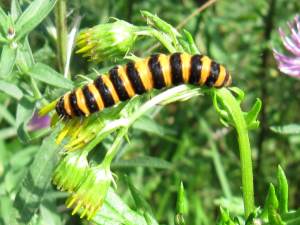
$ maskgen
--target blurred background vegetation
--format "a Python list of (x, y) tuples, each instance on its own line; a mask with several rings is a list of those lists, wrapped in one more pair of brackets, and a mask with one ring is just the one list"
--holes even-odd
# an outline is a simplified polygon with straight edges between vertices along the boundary
[[(139, 122), (131, 131), (130, 142), (116, 159), (113, 170), (119, 177), (117, 191), (130, 206), (133, 200), (130, 195), (123, 174), (129, 175), (132, 182), (150, 204), (158, 221), (163, 224), (173, 224), (178, 183), (183, 180), (188, 204), (188, 213), (186, 217), (186, 224), (214, 224), (219, 214), (219, 205), (226, 207), (232, 212), (238, 214), (242, 211), (241, 186), (239, 155), (234, 132), (230, 129), (223, 128), (213, 107), (209, 96), (201, 96), (188, 101), (174, 103), (165, 107), (159, 107), (153, 120)], [(256, 204), (261, 205), (265, 199), (269, 182), (275, 182), (277, 165), (281, 165), (285, 171), (290, 184), (290, 207), (300, 208), (300, 140), (299, 136), (289, 136), (277, 134), (271, 131), (270, 126), (299, 123), (300, 119), (300, 82), (279, 73), (272, 52), (272, 48), (282, 49), (277, 29), (279, 26), (286, 27), (286, 21), (292, 20), (296, 13), (300, 13), (300, 2), (296, 0), (242, 0), (238, 1), (220, 0), (189, 20), (183, 27), (193, 35), (202, 53), (227, 66), (233, 74), (234, 85), (244, 90), (247, 95), (246, 109), (257, 97), (263, 101), (263, 108), (260, 115), (261, 126), (250, 133), (253, 154)], [(81, 16), (80, 28), (90, 27), (108, 21), (109, 17), (115, 17), (139, 25), (144, 23), (139, 10), (147, 10), (156, 14), (176, 27), (197, 9), (208, 1), (202, 0), (166, 0), (162, 1), (152, 0), (145, 1), (131, 0), (84, 0), (67, 1), (67, 23), (70, 28), (76, 16)], [(7, 131), (10, 125), (1, 112), (0, 119), (0, 194), (14, 196), (26, 171), (41, 142), (41, 138), (25, 144), (19, 141), (16, 130)], [(59, 71), (60, 67), (57, 58), (57, 46), (50, 29), (55, 20), (53, 11), (28, 37), (36, 61), (44, 63)], [(84, 224), (77, 216), (71, 217), (64, 206), (65, 195), (57, 193), (54, 187), (49, 192), (57, 197), (46, 199), (44, 207), (41, 211), (46, 221), (55, 221), (55, 224)], [(76, 54), (71, 62), (72, 79), (78, 80), (78, 74), (88, 74), (93, 72), (93, 68), (108, 68), (117, 62), (107, 62), (97, 65), (89, 64)], [(149, 156), (164, 159), (170, 163), (163, 169), (153, 168), (145, 166), (134, 166), (134, 158)], [(143, 57), (155, 52), (165, 51), (159, 47), (153, 50), (154, 41), (146, 39), (136, 42), (134, 54)], [(7, 108), (10, 114), (14, 117), (16, 113), (16, 102), (9, 99), (5, 94), (0, 93), (0, 108)], [(8, 12), (11, 0), (1, 0), (0, 6)], [(132, 165), (125, 165), (118, 163), (118, 159), (131, 159)], [(47, 90), (48, 96), (59, 96), (64, 92)], [(1, 203), (1, 212), (5, 213), (6, 207), (4, 199)], [(20, 5), (26, 7), (29, 1), (22, 0)], [(217, 170), (222, 170), (221, 175)]]

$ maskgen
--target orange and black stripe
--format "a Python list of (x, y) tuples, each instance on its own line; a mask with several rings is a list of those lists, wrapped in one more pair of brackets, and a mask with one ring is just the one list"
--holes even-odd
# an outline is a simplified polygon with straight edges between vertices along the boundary
[(123, 66), (117, 66), (111, 69), (108, 74), (100, 76), (93, 82), (64, 95), (59, 100), (56, 106), (57, 114), (61, 117), (68, 118), (86, 116), (112, 106), (116, 104), (120, 101), (125, 101), (136, 95), (140, 95), (152, 89), (159, 89), (175, 85), (186, 83), (203, 86), (220, 88), (231, 84), (231, 77), (228, 71), (225, 67), (217, 63), (206, 56), (197, 54), (191, 55), (184, 53), (174, 53), (170, 55), (157, 54), (136, 62), (130, 62)]

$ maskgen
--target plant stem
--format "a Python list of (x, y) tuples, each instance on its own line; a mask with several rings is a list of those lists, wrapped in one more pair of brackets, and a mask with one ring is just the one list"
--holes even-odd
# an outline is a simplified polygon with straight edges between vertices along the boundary
[(126, 128), (122, 128), (118, 133), (111, 147), (106, 154), (104, 160), (103, 159), (103, 164), (109, 166), (111, 163), (113, 159), (117, 153), (121, 144), (123, 140), (123, 138), (126, 134), (128, 129)]
[(233, 122), (238, 135), (238, 140), (240, 155), (241, 167), (242, 183), (244, 206), (244, 210), (246, 219), (253, 212), (255, 208), (254, 197), (253, 174), (251, 154), (251, 150), (250, 145), (248, 133), (248, 128), (238, 101), (234, 97), (228, 89), (224, 88), (216, 90), (216, 95), (220, 98), (227, 110)]
[(57, 38), (57, 43), (58, 63), (60, 71), (60, 72), (64, 72), (64, 67), (66, 62), (67, 48), (67, 34), (66, 15), (66, 0), (59, 0), (57, 3), (55, 11), (56, 22)]

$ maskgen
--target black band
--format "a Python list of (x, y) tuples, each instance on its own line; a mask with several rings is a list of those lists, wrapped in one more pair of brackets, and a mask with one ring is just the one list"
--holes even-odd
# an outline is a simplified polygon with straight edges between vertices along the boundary
[(201, 78), (202, 62), (201, 60), (202, 56), (203, 55), (193, 55), (191, 59), (191, 62), (189, 81), (190, 84), (198, 84)]
[(109, 75), (111, 82), (112, 82), (115, 89), (121, 101), (125, 101), (125, 100), (129, 99), (129, 96), (126, 90), (123, 82), (121, 78), (119, 77), (118, 72), (118, 67), (114, 67), (109, 71)]
[(77, 116), (83, 116), (84, 114), (80, 109), (78, 106), (77, 101), (76, 95), (75, 92), (73, 92), (69, 95), (69, 99), (73, 113)]
[(99, 92), (101, 96), (105, 107), (108, 107), (114, 105), (115, 103), (112, 96), (110, 91), (108, 87), (107, 87), (103, 81), (102, 77), (100, 75), (94, 82), (95, 86)]
[(142, 94), (146, 92), (145, 88), (142, 82), (139, 74), (135, 67), (134, 63), (132, 62), (128, 62), (126, 68), (126, 73), (132, 85), (134, 90), (135, 90), (136, 94)]
[(86, 104), (88, 108), (91, 113), (99, 111), (99, 109), (96, 101), (95, 98), (92, 93), (89, 89), (87, 85), (82, 88), (82, 91), (84, 95)]
[(154, 88), (159, 89), (160, 89), (166, 86), (166, 85), (163, 74), (162, 69), (160, 63), (158, 59), (159, 59), (159, 55), (157, 54), (151, 56), (148, 62), (148, 66), (151, 72), (153, 80)]
[(220, 65), (217, 63), (213, 61), (212, 61), (210, 66), (210, 70), (209, 75), (205, 83), (208, 87), (210, 87), (214, 86), (214, 85), (217, 80), (219, 76), (220, 70)]
[(180, 55), (182, 54), (178, 53), (173, 53), (170, 58), (171, 71), (172, 75), (172, 83), (175, 85), (182, 83), (183, 83), (182, 66), (181, 58)]

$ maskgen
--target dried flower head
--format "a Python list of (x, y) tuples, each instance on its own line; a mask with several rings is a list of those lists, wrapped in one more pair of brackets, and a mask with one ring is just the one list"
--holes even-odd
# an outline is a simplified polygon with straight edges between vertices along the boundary
[(287, 51), (291, 53), (289, 56), (280, 53), (275, 49), (273, 49), (274, 56), (278, 64), (279, 70), (284, 73), (294, 77), (300, 78), (300, 19), (299, 15), (297, 15), (292, 22), (288, 23), (290, 34), (286, 34), (280, 27), (279, 29), (279, 33), (283, 44)]
[(84, 57), (88, 57), (92, 61), (100, 62), (109, 58), (114, 58), (120, 56), (124, 56), (132, 47), (134, 43), (137, 36), (136, 32), (137, 28), (133, 25), (122, 20), (117, 20), (112, 23), (102, 24), (82, 31), (79, 35), (77, 39), (76, 44), (78, 49), (77, 53), (81, 53)]

